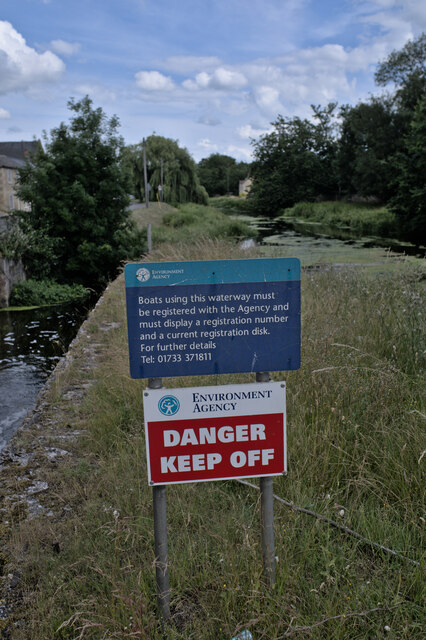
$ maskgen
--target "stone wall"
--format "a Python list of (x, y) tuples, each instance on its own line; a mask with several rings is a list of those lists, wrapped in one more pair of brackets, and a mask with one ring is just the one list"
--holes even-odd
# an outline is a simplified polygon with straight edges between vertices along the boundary
[(21, 261), (17, 262), (0, 256), (0, 307), (4, 307), (8, 306), (10, 294), (15, 283), (22, 281), (26, 279), (24, 268)]

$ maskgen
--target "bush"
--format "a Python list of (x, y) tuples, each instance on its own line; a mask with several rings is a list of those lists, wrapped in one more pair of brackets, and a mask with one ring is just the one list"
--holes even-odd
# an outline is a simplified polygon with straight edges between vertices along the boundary
[(249, 199), (244, 198), (226, 197), (216, 197), (209, 199), (209, 206), (220, 210), (225, 213), (231, 214), (252, 215), (256, 215), (257, 212), (254, 210), (252, 204)]
[(12, 292), (10, 299), (10, 306), (38, 306), (63, 303), (73, 300), (87, 297), (89, 293), (88, 289), (79, 284), (71, 285), (62, 285), (50, 280), (43, 280), (39, 281), (30, 279), (16, 284)]
[(27, 235), (21, 228), (18, 222), (14, 217), (10, 216), (10, 223), (8, 227), (0, 236), (0, 254), (5, 258), (17, 261), (21, 258), (23, 253), (30, 243)]

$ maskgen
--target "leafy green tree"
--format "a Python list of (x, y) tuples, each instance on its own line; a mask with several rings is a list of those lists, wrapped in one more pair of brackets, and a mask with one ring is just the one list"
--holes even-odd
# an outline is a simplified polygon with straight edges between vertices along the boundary
[(279, 116), (273, 124), (274, 130), (260, 138), (254, 145), (254, 160), (252, 172), (253, 185), (249, 195), (255, 209), (266, 215), (275, 216), (281, 209), (289, 207), (300, 201), (311, 201), (321, 197), (326, 198), (333, 197), (337, 191), (336, 156), (336, 143), (334, 136), (333, 118), (336, 105), (332, 103), (324, 109), (313, 107), (315, 122), (295, 117), (290, 119)]
[(426, 94), (418, 103), (411, 123), (410, 130), (405, 140), (405, 153), (398, 154), (397, 163), (398, 174), (397, 191), (391, 202), (391, 206), (400, 217), (401, 229), (405, 236), (419, 240), (426, 237)]
[(385, 86), (392, 82), (396, 85), (395, 99), (399, 109), (404, 109), (413, 112), (418, 102), (426, 92), (426, 33), (422, 33), (417, 39), (408, 41), (401, 50), (395, 50), (382, 62), (378, 66), (375, 76), (376, 83), (381, 86)]
[(389, 98), (372, 98), (368, 103), (360, 103), (354, 107), (348, 105), (344, 106), (340, 110), (342, 121), (338, 152), (339, 181), (342, 195), (360, 195), (368, 197), (374, 197), (385, 202), (393, 195), (396, 170), (394, 156), (403, 148), (404, 120), (400, 113), (393, 108), (393, 101)]
[[(106, 282), (114, 275), (120, 262), (133, 253), (140, 242), (131, 223), (127, 209), (128, 201), (125, 176), (119, 161), (119, 152), (123, 142), (117, 132), (119, 123), (116, 117), (108, 119), (101, 108), (93, 108), (91, 99), (87, 96), (76, 103), (72, 98), (67, 104), (73, 114), (69, 124), (62, 123), (45, 136), (45, 145), (20, 172), (18, 194), (21, 199), (31, 204), (31, 211), (22, 214), (23, 224), (27, 229), (37, 233), (50, 252), (50, 259), (45, 262), (43, 276), (51, 277), (64, 282), (74, 282), (92, 286), (97, 286)], [(22, 257), (31, 271), (33, 265), (36, 276), (41, 267), (41, 257), (37, 256), (31, 265), (31, 251)], [(143, 247), (139, 246), (139, 256)]]
[(426, 46), (426, 33), (422, 33), (417, 39), (408, 41), (401, 50), (392, 52), (378, 67), (375, 78), (378, 84), (384, 86), (394, 82), (395, 88), (393, 99), (394, 108), (400, 120), (400, 125), (398, 133), (399, 148), (391, 160), (393, 167), (393, 191), (389, 204), (399, 214), (402, 233), (417, 240), (425, 231), (426, 203)]
[(209, 196), (231, 194), (238, 195), (239, 189), (239, 182), (248, 176), (250, 169), (250, 164), (243, 162), (238, 162), (233, 158), (229, 156), (216, 153), (202, 160), (198, 164), (198, 173), (201, 184), (206, 188)]
[[(156, 198), (158, 193), (158, 187), (161, 183), (161, 175), (163, 171), (163, 192), (164, 200), (169, 203), (179, 203), (192, 202), (200, 204), (207, 204), (208, 200), (207, 192), (201, 185), (197, 173), (196, 164), (186, 149), (180, 147), (177, 141), (153, 134), (146, 139), (146, 153), (147, 175), (148, 182), (151, 187), (149, 196), (151, 200)], [(126, 147), (122, 156), (125, 170), (133, 185), (132, 193), (141, 200), (145, 200), (145, 192), (143, 158), (143, 142)]]

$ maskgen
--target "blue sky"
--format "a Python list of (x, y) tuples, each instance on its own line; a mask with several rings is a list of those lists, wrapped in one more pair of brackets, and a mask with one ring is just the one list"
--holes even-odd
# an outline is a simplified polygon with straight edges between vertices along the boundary
[(251, 140), (266, 132), (277, 115), (309, 117), (311, 104), (354, 104), (380, 91), (373, 82), (377, 62), (426, 30), (426, 1), (417, 0), (0, 0), (0, 140), (30, 140), (68, 120), (67, 100), (71, 97), (78, 99), (87, 94), (109, 115), (118, 115), (126, 144), (136, 143), (154, 132), (177, 140), (198, 160), (216, 152), (230, 155), (240, 160), (250, 160)]

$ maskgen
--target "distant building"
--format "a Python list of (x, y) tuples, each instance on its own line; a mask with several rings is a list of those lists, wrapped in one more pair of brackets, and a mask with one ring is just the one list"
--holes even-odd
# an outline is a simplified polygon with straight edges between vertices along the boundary
[(252, 178), (248, 177), (248, 178), (239, 181), (239, 196), (241, 196), (245, 197), (249, 192), (251, 188), (252, 184)]
[(0, 216), (4, 217), (14, 210), (30, 210), (30, 205), (20, 200), (16, 194), (16, 186), (19, 168), (23, 167), (25, 164), (37, 150), (41, 143), (38, 141), (31, 141), (29, 142), (22, 141), (18, 142), (0, 142)]

